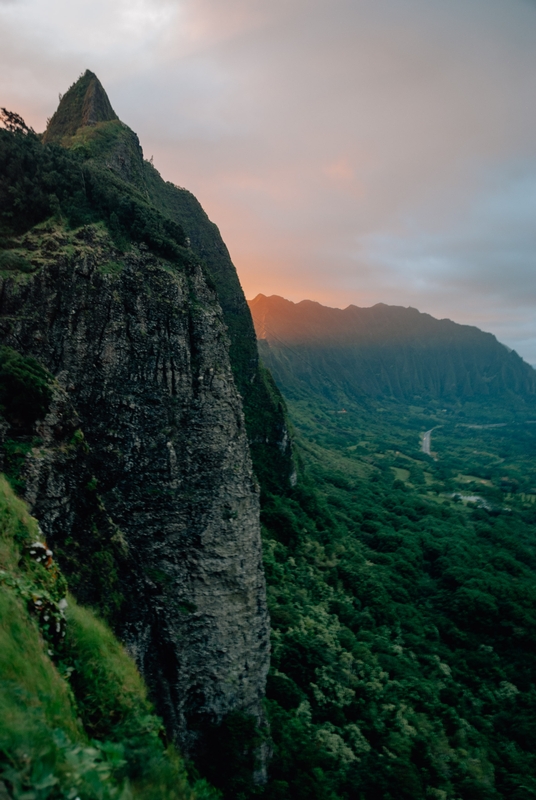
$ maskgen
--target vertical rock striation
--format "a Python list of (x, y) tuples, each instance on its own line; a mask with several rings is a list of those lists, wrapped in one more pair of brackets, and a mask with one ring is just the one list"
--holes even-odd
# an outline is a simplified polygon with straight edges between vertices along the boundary
[[(116, 627), (140, 666), (170, 732), (186, 752), (194, 755), (202, 743), (204, 725), (221, 722), (229, 712), (239, 710), (262, 720), (261, 706), (269, 660), (269, 629), (261, 555), (258, 490), (252, 469), (241, 402), (231, 371), (228, 336), (216, 294), (193, 256), (181, 267), (151, 254), (143, 245), (120, 253), (102, 227), (91, 225), (72, 233), (53, 228), (42, 230), (33, 273), (0, 277), (0, 334), (3, 343), (38, 360), (56, 376), (56, 401), (40, 430), (43, 445), (34, 448), (26, 463), (27, 495), (47, 537), (68, 560), (70, 550), (87, 563), (77, 570), (83, 577), (107, 569), (117, 582)], [(96, 579), (82, 577), (74, 592), (95, 601)]]

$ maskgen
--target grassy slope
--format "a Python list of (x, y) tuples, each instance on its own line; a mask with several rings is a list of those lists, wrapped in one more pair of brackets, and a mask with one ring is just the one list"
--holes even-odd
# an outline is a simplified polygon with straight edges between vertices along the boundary
[[(133, 662), (108, 628), (90, 610), (81, 608), (70, 597), (66, 623), (61, 620), (60, 602), (65, 592), (65, 583), (53, 563), (47, 569), (29, 556), (29, 545), (41, 539), (38, 526), (4, 478), (0, 477), (0, 790), (6, 790), (9, 796), (31, 800), (35, 798), (167, 798), (175, 800), (216, 797), (207, 785), (199, 781), (194, 791), (189, 787), (181, 760), (173, 748), (164, 745), (162, 726), (146, 696), (146, 690)], [(66, 637), (56, 635), (56, 621), (65, 626)]]

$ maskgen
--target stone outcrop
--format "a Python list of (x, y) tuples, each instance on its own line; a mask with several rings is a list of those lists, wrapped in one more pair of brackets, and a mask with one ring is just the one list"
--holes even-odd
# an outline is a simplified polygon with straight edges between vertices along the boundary
[(39, 231), (39, 241), (25, 240), (36, 272), (22, 275), (4, 273), (0, 280), (0, 335), (3, 343), (45, 365), (56, 378), (55, 397), (46, 420), (37, 428), (41, 439), (26, 459), (26, 494), (50, 545), (67, 561), (74, 551), (72, 574), (82, 576), (72, 591), (98, 605), (98, 572), (107, 572), (115, 580), (114, 623), (145, 676), (170, 733), (188, 754), (202, 746), (204, 724), (219, 724), (229, 712), (238, 710), (262, 720), (261, 706), (269, 660), (269, 630), (261, 556), (258, 487), (252, 469), (242, 407), (231, 369), (228, 336), (216, 292), (209, 286), (203, 267), (193, 254), (180, 265), (155, 257), (142, 245), (121, 253), (101, 226), (88, 225), (73, 233), (53, 224)]
[(60, 98), (59, 107), (50, 120), (43, 138), (45, 142), (59, 140), (65, 136), (72, 136), (82, 127), (95, 125), (100, 122), (118, 120), (105, 91), (96, 75), (87, 69), (84, 74), (71, 86), (64, 96)]

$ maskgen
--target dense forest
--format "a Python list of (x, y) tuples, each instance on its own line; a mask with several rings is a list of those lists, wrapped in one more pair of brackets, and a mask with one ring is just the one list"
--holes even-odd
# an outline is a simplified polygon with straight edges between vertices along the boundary
[[(536, 588), (536, 408), (533, 395), (534, 371), (488, 334), (407, 309), (379, 305), (371, 309), (329, 309), (308, 301), (294, 305), (280, 298), (259, 296), (251, 305), (261, 350), (287, 400), (300, 470), (297, 486), (285, 496), (265, 496), (263, 515), (274, 650), (268, 693), (275, 748), (269, 797), (392, 798), (518, 798), (536, 796), (533, 658)], [(430, 455), (423, 451), (424, 432), (430, 432)], [(504, 379), (511, 369), (517, 378)]]
[[(265, 497), (263, 515), (274, 653), (267, 692), (275, 746), (269, 797), (366, 798), (518, 798), (536, 796), (534, 651), (536, 583), (536, 480), (534, 419), (505, 407), (474, 403), (442, 405), (434, 401), (411, 405), (391, 401), (357, 402), (344, 408), (302, 394), (289, 402), (301, 471), (299, 484), (285, 497)], [(421, 452), (422, 434), (432, 428), (432, 456)]]

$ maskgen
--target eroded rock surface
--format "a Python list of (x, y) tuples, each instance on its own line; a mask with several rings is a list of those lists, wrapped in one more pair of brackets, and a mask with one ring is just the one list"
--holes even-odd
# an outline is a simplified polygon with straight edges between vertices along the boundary
[[(34, 448), (26, 463), (26, 494), (49, 542), (67, 557), (71, 548), (89, 569), (108, 571), (116, 582), (116, 625), (150, 686), (167, 726), (184, 750), (193, 753), (202, 741), (203, 724), (221, 721), (230, 710), (241, 710), (260, 719), (269, 655), (269, 630), (261, 556), (258, 489), (252, 470), (242, 409), (229, 364), (229, 345), (221, 309), (199, 263), (186, 256), (182, 268), (157, 258), (141, 247), (120, 255), (102, 228), (89, 225), (73, 235), (51, 230), (38, 245), (34, 274), (5, 276), (0, 279), (0, 330), (3, 343), (38, 359), (57, 378), (55, 401), (40, 431), (42, 443)], [(72, 588), (91, 602), (95, 581)]]

